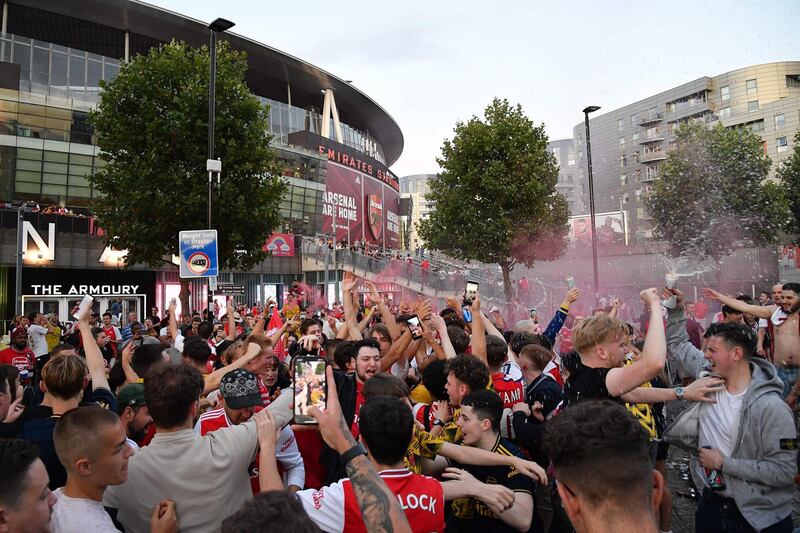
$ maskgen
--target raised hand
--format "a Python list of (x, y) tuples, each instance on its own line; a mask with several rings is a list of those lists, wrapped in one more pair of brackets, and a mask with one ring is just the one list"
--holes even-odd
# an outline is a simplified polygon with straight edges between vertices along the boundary
[(640, 297), (647, 306), (651, 306), (659, 303), (659, 295), (655, 287), (643, 290), (640, 294)]

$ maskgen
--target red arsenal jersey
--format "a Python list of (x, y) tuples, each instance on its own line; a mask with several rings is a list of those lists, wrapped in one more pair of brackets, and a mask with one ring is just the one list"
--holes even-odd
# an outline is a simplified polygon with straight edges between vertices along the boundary
[[(388, 487), (396, 496), (406, 516), (412, 531), (416, 533), (442, 532), (445, 528), (443, 490), (440, 482), (432, 478), (413, 473), (405, 469), (380, 471), (381, 477)], [(346, 478), (320, 490), (306, 490), (296, 493), (310, 518), (324, 531), (345, 531), (349, 533), (367, 533), (358, 502), (349, 479)]]

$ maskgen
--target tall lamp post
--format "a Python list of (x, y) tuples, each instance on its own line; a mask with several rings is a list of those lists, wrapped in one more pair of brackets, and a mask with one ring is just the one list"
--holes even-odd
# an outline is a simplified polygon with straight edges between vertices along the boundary
[(16, 261), (15, 284), (15, 315), (20, 315), (23, 311), (21, 298), (22, 294), (23, 256), (24, 245), (23, 240), (24, 232), (23, 228), (24, 222), (24, 213), (32, 210), (30, 205), (36, 205), (32, 202), (24, 202), (17, 209), (18, 216), (17, 221), (17, 232)]
[[(216, 60), (217, 32), (223, 32), (233, 27), (235, 23), (222, 18), (216, 18), (208, 27), (210, 31), (210, 44), (209, 49), (210, 59), (209, 82), (208, 141), (208, 157), (207, 162), (208, 180), (207, 225), (208, 229), (213, 229), (212, 222), (212, 200), (213, 176), (216, 172), (218, 183), (221, 170), (221, 161), (215, 159), (214, 131), (215, 125)], [(213, 305), (213, 294), (216, 287), (216, 278), (209, 278), (207, 300), (208, 314), (207, 319), (212, 321)]]
[(599, 300), (599, 287), (598, 272), (597, 249), (595, 215), (596, 215), (595, 208), (592, 167), (589, 114), (600, 109), (600, 106), (587, 106), (583, 111), (585, 118), (586, 142), (588, 169), (588, 177), (590, 208), (591, 234), (593, 275), (594, 289), (594, 301), (596, 306)]

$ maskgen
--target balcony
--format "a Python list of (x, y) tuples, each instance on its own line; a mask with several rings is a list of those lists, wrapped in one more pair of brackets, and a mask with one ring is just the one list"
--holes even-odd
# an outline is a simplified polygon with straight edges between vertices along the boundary
[(639, 160), (640, 163), (647, 163), (656, 161), (665, 160), (667, 156), (666, 151), (656, 151), (652, 152), (645, 152), (640, 155)]
[(658, 175), (657, 173), (645, 173), (641, 180), (642, 183), (646, 183), (655, 181), (657, 179)]
[(659, 132), (653, 135), (645, 137), (639, 141), (639, 145), (644, 145), (650, 143), (664, 141), (665, 137), (664, 133)]
[(662, 121), (664, 116), (660, 111), (656, 113), (652, 113), (648, 114), (644, 117), (639, 120), (639, 126), (644, 126), (656, 123)]

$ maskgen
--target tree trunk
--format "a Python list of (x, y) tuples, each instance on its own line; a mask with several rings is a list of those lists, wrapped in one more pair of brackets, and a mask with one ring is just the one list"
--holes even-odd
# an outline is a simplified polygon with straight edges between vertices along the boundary
[[(190, 278), (181, 278), (180, 283), (181, 289), (179, 295), (181, 306), (182, 315), (191, 314), (189, 303), (189, 298), (191, 293), (190, 288)], [(176, 320), (180, 321), (181, 317), (176, 317)]]
[(724, 294), (726, 293), (723, 284), (722, 262), (722, 258), (714, 258), (717, 266), (715, 274), (716, 281), (716, 285), (715, 290)]
[(510, 304), (513, 298), (513, 290), (510, 277), (511, 268), (508, 262), (500, 263), (502, 271), (503, 276), (504, 292), (507, 304)]

